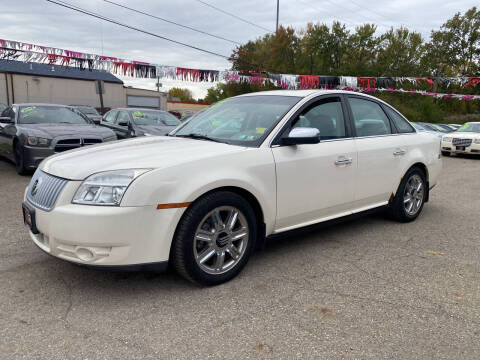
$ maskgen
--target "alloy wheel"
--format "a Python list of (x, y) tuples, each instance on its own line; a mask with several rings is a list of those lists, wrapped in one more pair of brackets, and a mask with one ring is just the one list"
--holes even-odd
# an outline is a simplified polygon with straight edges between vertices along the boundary
[(202, 220), (196, 230), (193, 243), (194, 257), (198, 266), (206, 273), (216, 275), (224, 273), (236, 266), (242, 258), (245, 252), (249, 238), (249, 229), (247, 220), (243, 213), (237, 208), (230, 206), (222, 206), (214, 209), (207, 214)]
[(404, 207), (405, 211), (409, 216), (413, 216), (417, 214), (421, 207), (423, 203), (425, 192), (425, 188), (424, 183), (422, 179), (418, 174), (413, 174), (408, 180), (405, 186), (404, 197)]

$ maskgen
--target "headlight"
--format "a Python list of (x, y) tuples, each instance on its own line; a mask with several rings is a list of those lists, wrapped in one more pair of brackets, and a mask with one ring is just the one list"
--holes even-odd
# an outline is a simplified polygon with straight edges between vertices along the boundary
[(139, 176), (151, 170), (152, 169), (128, 169), (126, 170), (118, 170), (103, 172), (91, 175), (83, 181), (72, 200), (72, 203), (79, 204), (90, 205), (119, 206), (126, 190), (131, 183)]
[(445, 137), (445, 135), (442, 139), (442, 141), (448, 142), (452, 142), (452, 137)]
[(45, 147), (49, 146), (50, 142), (50, 139), (42, 138), (43, 137), (28, 136), (25, 140), (25, 145), (36, 146), (41, 147)]
[(144, 136), (154, 136), (152, 134), (148, 133), (143, 133)]
[(476, 144), (480, 144), (480, 138), (476, 138), (478, 139), (474, 139), (474, 143)]

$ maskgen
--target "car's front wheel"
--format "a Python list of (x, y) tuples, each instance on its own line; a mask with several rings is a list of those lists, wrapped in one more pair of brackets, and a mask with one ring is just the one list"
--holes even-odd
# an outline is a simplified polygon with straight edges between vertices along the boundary
[(16, 142), (14, 146), (14, 152), (15, 164), (17, 173), (21, 175), (26, 175), (27, 171), (24, 164), (24, 157), (23, 150), (19, 142)]
[(254, 247), (257, 235), (257, 225), (254, 213), (249, 203), (240, 195), (225, 191), (208, 194), (195, 202), (187, 209), (178, 226), (172, 246), (172, 260), (177, 272), (187, 279), (202, 285), (216, 285), (228, 281), (237, 275), (246, 264)]
[(405, 175), (402, 180), (395, 196), (390, 206), (390, 212), (394, 219), (403, 222), (409, 222), (415, 220), (422, 211), (427, 194), (427, 185), (425, 173), (419, 167), (412, 167)]

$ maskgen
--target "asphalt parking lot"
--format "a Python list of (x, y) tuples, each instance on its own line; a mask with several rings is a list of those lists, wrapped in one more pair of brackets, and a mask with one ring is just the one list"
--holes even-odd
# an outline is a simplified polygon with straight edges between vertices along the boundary
[(226, 284), (211, 288), (198, 288), (172, 273), (165, 274), (104, 272), (80, 268), (45, 255), (30, 240), (22, 222), (20, 205), (24, 189), (30, 178), (16, 175), (13, 165), (0, 161), (0, 359), (191, 359), (195, 358), (250, 359), (260, 358), (353, 359), (479, 359), (480, 353), (480, 158), (444, 158), (444, 169), (440, 184), (432, 191), (430, 201), (417, 221), (409, 224), (396, 223), (376, 214), (322, 229), (269, 242), (265, 250), (256, 253), (240, 276)]

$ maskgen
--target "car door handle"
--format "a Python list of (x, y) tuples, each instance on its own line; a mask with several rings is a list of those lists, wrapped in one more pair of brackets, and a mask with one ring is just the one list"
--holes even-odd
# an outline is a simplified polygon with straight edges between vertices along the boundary
[(339, 157), (335, 162), (335, 165), (339, 166), (340, 165), (347, 165), (352, 163), (352, 158), (343, 157)]
[(406, 154), (406, 150), (402, 149), (396, 149), (393, 153), (394, 157), (395, 156), (405, 155)]

